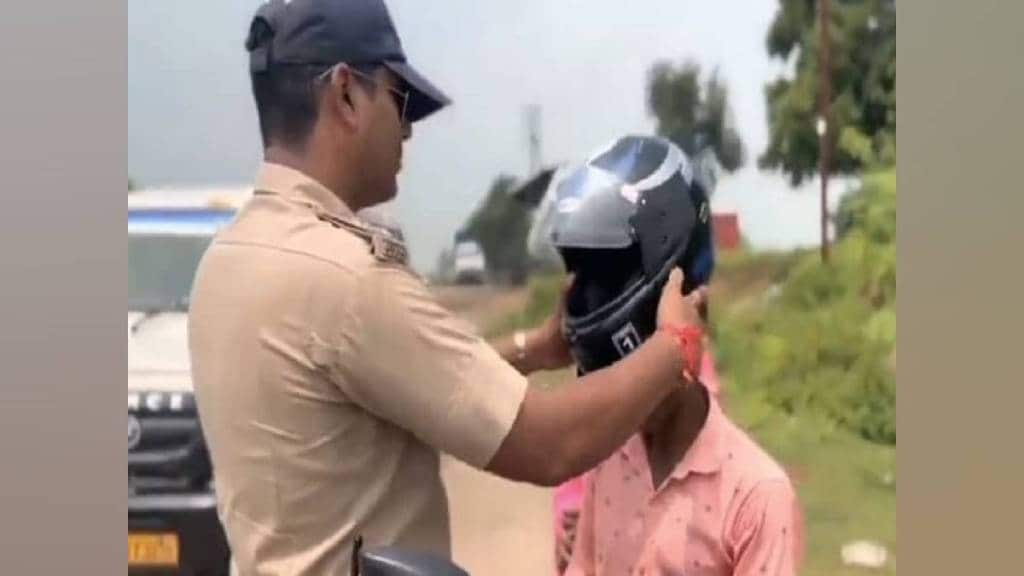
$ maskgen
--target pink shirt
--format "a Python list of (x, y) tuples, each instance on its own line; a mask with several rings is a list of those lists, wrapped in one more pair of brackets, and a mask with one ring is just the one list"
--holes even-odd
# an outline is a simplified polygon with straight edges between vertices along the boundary
[(795, 492), (784, 470), (724, 415), (713, 395), (706, 424), (687, 453), (659, 489), (654, 490), (642, 438), (636, 434), (616, 453), (588, 475), (573, 557), (565, 576), (634, 575), (638, 576), (683, 575), (724, 575), (751, 576), (796, 574), (802, 553), (803, 525)]

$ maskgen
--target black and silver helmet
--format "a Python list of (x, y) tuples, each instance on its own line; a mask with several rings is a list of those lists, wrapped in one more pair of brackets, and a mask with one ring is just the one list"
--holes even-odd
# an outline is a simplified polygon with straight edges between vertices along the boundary
[(552, 190), (548, 213), (544, 215), (550, 240), (560, 254), (567, 270), (577, 276), (568, 297), (565, 328), (581, 374), (608, 366), (638, 347), (655, 330), (657, 306), (662, 288), (672, 268), (679, 265), (685, 274), (684, 293), (709, 281), (715, 264), (709, 198), (713, 180), (706, 164), (696, 168), (684, 152), (670, 141), (658, 137), (624, 136), (605, 147), (580, 166), (569, 172)]

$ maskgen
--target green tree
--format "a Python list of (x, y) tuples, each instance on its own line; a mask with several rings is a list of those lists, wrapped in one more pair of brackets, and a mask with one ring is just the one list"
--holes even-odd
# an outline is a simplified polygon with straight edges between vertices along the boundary
[(647, 99), (648, 111), (656, 118), (658, 134), (676, 143), (689, 155), (696, 155), (702, 148), (711, 147), (723, 169), (731, 172), (743, 165), (745, 153), (742, 141), (734, 125), (729, 102), (727, 85), (719, 76), (717, 70), (713, 71), (702, 86), (700, 82), (701, 70), (699, 65), (691, 61), (684, 62), (678, 67), (666, 61), (658, 61), (649, 69), (647, 87)]
[(515, 178), (507, 175), (500, 175), (494, 180), (484, 201), (470, 217), (460, 236), (474, 239), (479, 243), (484, 254), (489, 272), (498, 279), (514, 282), (521, 282), (525, 279), (529, 264), (526, 242), (530, 224), (529, 215), (526, 207), (510, 195), (517, 182)]
[[(895, 0), (833, 0), (830, 20), (832, 97), (831, 110), (835, 148), (832, 167), (835, 172), (849, 174), (893, 164), (896, 156), (895, 133), (895, 39), (896, 33)], [(795, 65), (795, 74), (777, 79), (766, 87), (770, 133), (768, 147), (758, 161), (759, 167), (782, 170), (795, 186), (818, 171), (819, 143), (816, 127), (819, 111), (820, 74), (819, 49), (818, 0), (779, 0), (779, 9), (767, 34), (766, 47), (770, 56)]]

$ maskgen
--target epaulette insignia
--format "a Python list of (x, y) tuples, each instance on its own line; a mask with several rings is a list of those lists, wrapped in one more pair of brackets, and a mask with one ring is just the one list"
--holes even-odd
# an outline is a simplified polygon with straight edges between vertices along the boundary
[(371, 253), (379, 262), (405, 266), (408, 262), (408, 252), (403, 242), (397, 239), (387, 231), (366, 224), (351, 222), (328, 213), (318, 212), (318, 218), (322, 221), (326, 222), (337, 228), (346, 229), (367, 242)]

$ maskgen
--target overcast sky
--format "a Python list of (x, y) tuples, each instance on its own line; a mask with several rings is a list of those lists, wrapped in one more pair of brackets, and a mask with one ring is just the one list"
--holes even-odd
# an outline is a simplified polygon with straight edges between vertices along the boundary
[[(399, 195), (392, 208), (406, 230), (415, 267), (427, 271), (499, 172), (525, 177), (529, 163), (523, 109), (532, 102), (542, 106), (543, 159), (546, 163), (578, 159), (619, 134), (654, 130), (643, 100), (647, 68), (657, 59), (695, 59), (706, 69), (717, 67), (730, 88), (733, 111), (750, 158), (742, 171), (723, 179), (714, 201), (715, 210), (738, 210), (743, 231), (755, 246), (773, 248), (816, 244), (819, 232), (816, 182), (794, 192), (779, 175), (759, 173), (754, 162), (767, 143), (764, 85), (782, 71), (779, 64), (768, 59), (763, 42), (778, 0), (517, 0), (509, 3), (472, 0), (389, 0), (389, 6), (410, 61), (452, 97), (455, 104), (414, 127), (414, 137), (406, 146)], [(128, 3), (128, 174), (144, 187), (247, 186), (260, 160), (258, 128), (248, 83), (244, 36), (257, 0), (180, 0), (162, 3), (138, 0)]]

